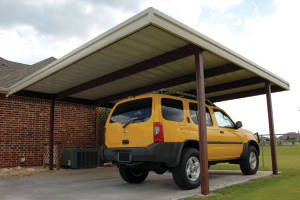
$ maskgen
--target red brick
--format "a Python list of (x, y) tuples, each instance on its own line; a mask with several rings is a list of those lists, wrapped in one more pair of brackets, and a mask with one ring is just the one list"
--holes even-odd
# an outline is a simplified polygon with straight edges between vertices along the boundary
[[(7, 98), (0, 95), (0, 167), (31, 166), (35, 166), (42, 165), (44, 146), (48, 144), (49, 135), (50, 107), (50, 101), (42, 99), (25, 97), (13, 96)], [(60, 143), (65, 147), (71, 147), (84, 148), (95, 147), (95, 108), (96, 107), (72, 103), (61, 102), (57, 101), (55, 109), (55, 123), (54, 132), (55, 144)], [(25, 163), (19, 163), (22, 157), (26, 158)]]

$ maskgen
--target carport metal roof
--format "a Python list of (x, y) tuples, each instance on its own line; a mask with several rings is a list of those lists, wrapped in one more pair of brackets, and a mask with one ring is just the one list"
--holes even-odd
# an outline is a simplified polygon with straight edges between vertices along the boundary
[(206, 97), (214, 102), (257, 95), (265, 93), (265, 81), (271, 82), (273, 92), (289, 90), (289, 83), (279, 77), (204, 35), (155, 9), (149, 8), (95, 38), (66, 55), (10, 87), (7, 96), (17, 93), (27, 95), (55, 96), (56, 99), (72, 99), (79, 102), (90, 104), (107, 105), (125, 97), (153, 91), (162, 88), (170, 88), (181, 91), (195, 93), (196, 88), (195, 77), (195, 68), (193, 52), (203, 50)]

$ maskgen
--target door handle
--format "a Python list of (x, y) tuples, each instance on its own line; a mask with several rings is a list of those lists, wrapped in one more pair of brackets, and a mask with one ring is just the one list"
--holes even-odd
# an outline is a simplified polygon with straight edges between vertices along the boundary
[(220, 131), (221, 134), (224, 134), (224, 131)]
[(180, 130), (181, 129), (185, 129), (187, 127), (184, 125), (179, 125)]

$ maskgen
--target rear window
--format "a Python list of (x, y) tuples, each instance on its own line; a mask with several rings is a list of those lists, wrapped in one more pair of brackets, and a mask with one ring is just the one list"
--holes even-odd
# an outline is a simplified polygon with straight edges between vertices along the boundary
[(135, 122), (142, 122), (146, 121), (151, 117), (152, 109), (152, 98), (143, 98), (145, 99), (140, 99), (126, 102), (122, 103), (117, 106), (113, 112), (111, 117), (110, 120), (111, 123), (118, 122), (124, 124), (130, 120), (134, 119)]
[[(192, 119), (195, 124), (198, 124), (197, 113), (198, 113), (197, 108), (197, 104), (195, 103), (189, 103), (190, 115)], [(212, 120), (210, 114), (210, 113), (207, 107), (206, 108), (206, 125), (208, 126), (212, 126)]]
[(179, 121), (177, 122), (183, 121), (183, 105), (182, 101), (178, 100), (170, 99), (166, 98), (162, 98), (161, 102), (162, 110), (162, 114), (164, 119), (174, 121)]

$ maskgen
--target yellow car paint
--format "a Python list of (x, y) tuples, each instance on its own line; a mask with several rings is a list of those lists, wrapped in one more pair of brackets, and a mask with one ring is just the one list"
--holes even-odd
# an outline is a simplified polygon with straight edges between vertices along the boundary
[[(189, 103), (197, 103), (197, 101), (189, 99), (163, 94), (145, 94), (122, 100), (116, 103), (108, 117), (105, 127), (105, 144), (107, 148), (145, 147), (154, 143), (153, 128), (153, 123), (158, 122), (162, 123), (164, 135), (164, 142), (184, 142), (187, 140), (198, 140), (198, 125), (191, 119), (189, 107)], [(208, 155), (208, 160), (211, 161), (236, 159), (240, 157), (243, 151), (243, 144), (248, 142), (250, 140), (255, 140), (257, 143), (257, 138), (252, 132), (242, 129), (228, 128), (220, 127), (217, 122), (214, 110), (220, 110), (226, 114), (225, 111), (215, 106), (206, 105), (209, 111), (213, 125), (207, 127)], [(117, 106), (125, 102), (141, 99), (144, 98), (152, 98), (152, 112), (151, 116), (147, 121), (141, 122), (131, 123), (124, 128), (122, 127), (125, 125), (118, 122), (110, 122), (110, 119)], [(179, 100), (183, 102), (183, 120), (179, 122), (164, 119), (162, 115), (161, 102), (161, 98), (165, 98)], [(130, 144), (123, 144), (122, 140), (128, 140)]]

